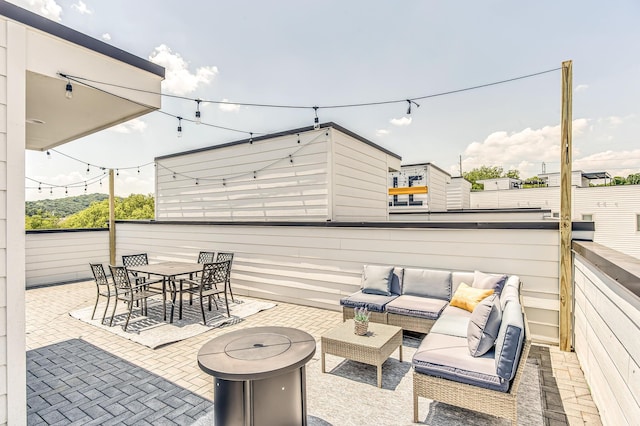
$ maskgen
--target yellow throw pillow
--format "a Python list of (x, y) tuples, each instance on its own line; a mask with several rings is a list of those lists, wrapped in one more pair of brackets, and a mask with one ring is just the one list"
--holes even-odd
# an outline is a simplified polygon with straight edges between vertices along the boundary
[(457, 289), (449, 305), (473, 312), (476, 306), (485, 298), (493, 294), (495, 290), (491, 289), (482, 289), (474, 288), (462, 282)]

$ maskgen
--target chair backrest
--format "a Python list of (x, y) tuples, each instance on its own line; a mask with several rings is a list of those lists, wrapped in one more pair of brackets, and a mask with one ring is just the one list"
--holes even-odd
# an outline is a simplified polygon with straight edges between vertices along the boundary
[(231, 265), (233, 261), (234, 253), (228, 252), (218, 252), (216, 258), (216, 262), (227, 261), (231, 262), (229, 268), (231, 268)]
[(201, 286), (205, 288), (211, 288), (215, 284), (224, 283), (226, 288), (228, 281), (227, 277), (230, 271), (231, 265), (231, 261), (227, 260), (228, 261), (224, 261), (209, 263), (205, 263), (203, 266), (201, 281)]
[(198, 258), (197, 263), (201, 264), (214, 262), (214, 258), (215, 252), (201, 251), (200, 252)]
[(90, 265), (94, 278), (95, 281), (98, 286), (108, 286), (109, 284), (103, 265), (100, 263), (96, 263), (94, 264), (90, 264)]
[(112, 279), (117, 289), (121, 289), (127, 291), (131, 290), (132, 288), (130, 279), (126, 269), (124, 266), (117, 266), (109, 265), (110, 271), (111, 271)]
[(141, 253), (143, 254), (127, 255), (122, 256), (123, 265), (126, 267), (131, 267), (144, 265), (148, 265), (148, 260), (147, 253)]

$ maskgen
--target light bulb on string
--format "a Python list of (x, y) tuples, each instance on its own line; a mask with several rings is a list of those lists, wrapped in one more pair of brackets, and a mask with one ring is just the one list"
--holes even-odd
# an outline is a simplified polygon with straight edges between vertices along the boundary
[(195, 121), (197, 125), (201, 124), (201, 118), (200, 105), (201, 101), (200, 99), (196, 99), (197, 107), (195, 114)]
[(291, 153), (289, 156), (289, 160), (292, 165), (293, 165), (293, 161), (294, 162)]
[(90, 164), (87, 164), (87, 167), (86, 172), (88, 176), (90, 173)]
[(182, 117), (177, 117), (178, 121), (177, 133), (177, 137), (180, 138), (182, 137), (182, 127), (181, 125)]
[(66, 186), (65, 188), (65, 196), (69, 195), (68, 194), (68, 190)]
[(225, 186), (226, 186), (226, 181), (224, 177), (222, 180), (222, 185)]
[(199, 180), (197, 177), (195, 180), (195, 184), (198, 185), (199, 185)]
[(257, 171), (253, 171), (253, 178), (256, 179), (257, 177)]
[(297, 143), (299, 144), (301, 143), (300, 139), (300, 135), (298, 132), (297, 137)]
[(116, 169), (116, 176), (119, 176), (119, 169)]
[(172, 177), (174, 179), (176, 179), (176, 174), (174, 171)]
[(253, 134), (254, 133), (250, 132), (250, 136), (249, 141), (250, 144), (253, 144)]
[(38, 188), (38, 193), (42, 193), (42, 189), (41, 184), (39, 181)]
[(73, 95), (73, 88), (71, 83), (70, 80), (68, 80), (66, 85), (65, 94), (66, 99), (72, 99)]
[(53, 190), (52, 189), (54, 188), (50, 187), (50, 194), (53, 194)]
[(85, 181), (84, 191), (86, 195), (87, 189), (87, 182)]
[(137, 172), (139, 175), (140, 173), (140, 168), (138, 165)]
[(102, 179), (100, 179), (99, 184), (102, 188)]
[(318, 106), (314, 106), (313, 108), (315, 113), (314, 124), (313, 128), (316, 130), (320, 128), (319, 119), (317, 113), (319, 108)]
[(46, 151), (47, 159), (51, 160), (52, 158), (52, 156), (49, 150)]

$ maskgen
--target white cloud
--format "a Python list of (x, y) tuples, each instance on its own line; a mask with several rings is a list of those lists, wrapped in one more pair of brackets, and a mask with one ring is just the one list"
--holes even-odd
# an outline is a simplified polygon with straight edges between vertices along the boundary
[(607, 171), (613, 176), (626, 176), (632, 173), (638, 173), (640, 170), (640, 149), (615, 151), (610, 150), (593, 154), (577, 159), (573, 158), (573, 170), (596, 171)]
[(111, 39), (111, 35), (109, 33), (105, 33), (102, 35), (102, 39), (108, 41), (112, 40)]
[(136, 118), (124, 123), (115, 126), (110, 128), (109, 130), (117, 133), (128, 134), (136, 132), (137, 133), (143, 133), (147, 127), (147, 123), (138, 118)]
[(190, 72), (188, 63), (183, 59), (179, 53), (175, 53), (167, 46), (163, 44), (154, 49), (149, 58), (150, 61), (162, 66), (165, 68), (165, 79), (162, 83), (163, 89), (167, 92), (178, 95), (185, 95), (193, 92), (202, 84), (209, 84), (218, 73), (218, 68), (214, 66), (209, 66), (197, 68), (194, 73)]
[(589, 87), (589, 85), (585, 84), (580, 84), (576, 86), (574, 90), (576, 91), (574, 92), (579, 92), (586, 91)]
[(376, 135), (382, 137), (387, 135), (391, 132), (389, 130), (385, 129), (380, 129), (376, 130)]
[(411, 124), (412, 120), (412, 118), (410, 117), (404, 117), (397, 119), (395, 118), (390, 120), (390, 123), (396, 126), (407, 126)]
[[(538, 129), (527, 128), (519, 132), (511, 133), (500, 131), (492, 133), (482, 142), (474, 142), (468, 145), (463, 154), (463, 170), (467, 171), (482, 166), (499, 166), (506, 170), (515, 169), (519, 170), (522, 177), (528, 177), (540, 173), (540, 166), (542, 162), (558, 162), (560, 157), (560, 125), (555, 126), (548, 126)], [(575, 119), (572, 124), (574, 138), (587, 130), (589, 126), (589, 119)]]
[(62, 20), (61, 16), (62, 12), (62, 7), (54, 0), (14, 0), (13, 3), (24, 8), (25, 8), (54, 21), (60, 22)]
[(607, 122), (613, 126), (617, 126), (621, 124), (622, 124), (623, 120), (621, 117), (615, 116), (611, 116), (606, 118)]
[[(221, 103), (223, 104), (219, 104), (219, 109), (226, 112), (235, 112), (239, 111), (240, 107), (240, 105), (229, 103)], [(225, 102), (229, 102), (229, 100), (225, 98), (221, 101)]]
[(93, 11), (89, 9), (85, 3), (83, 1), (79, 0), (77, 4), (72, 4), (71, 8), (75, 10), (82, 15), (87, 14), (89, 15), (93, 13)]

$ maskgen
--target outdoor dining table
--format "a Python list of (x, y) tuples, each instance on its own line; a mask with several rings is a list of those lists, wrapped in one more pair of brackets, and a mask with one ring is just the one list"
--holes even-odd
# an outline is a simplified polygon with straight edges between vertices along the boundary
[[(150, 264), (128, 267), (127, 270), (138, 273), (149, 274), (162, 277), (163, 307), (163, 320), (166, 321), (166, 298), (167, 284), (169, 284), (169, 289), (172, 294), (172, 305), (171, 310), (170, 323), (173, 323), (173, 314), (175, 306), (176, 290), (176, 286), (175, 281), (177, 276), (188, 275), (201, 271), (203, 265), (192, 262), (169, 261)], [(181, 319), (182, 312), (178, 318)]]

